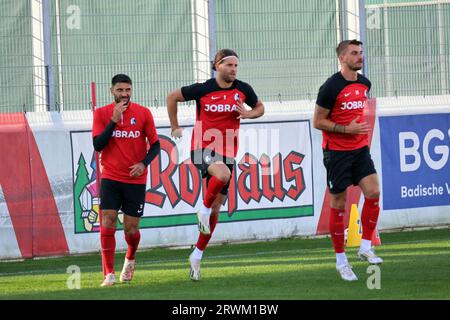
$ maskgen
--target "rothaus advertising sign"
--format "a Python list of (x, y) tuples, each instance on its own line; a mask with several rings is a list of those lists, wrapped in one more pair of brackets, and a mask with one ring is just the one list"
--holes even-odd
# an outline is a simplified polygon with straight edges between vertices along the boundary
[[(242, 124), (239, 133), (239, 148), (234, 165), (226, 202), (222, 208), (223, 212), (219, 218), (219, 222), (225, 222), (302, 217), (314, 215), (313, 202), (312, 151), (310, 121), (285, 121), (281, 122), (253, 123)], [(140, 228), (170, 227), (184, 225), (196, 224), (195, 213), (200, 207), (206, 187), (198, 169), (193, 164), (190, 155), (192, 127), (185, 127), (182, 141), (171, 140), (169, 128), (157, 128), (161, 145), (161, 154), (150, 164), (144, 213), (140, 224)], [(74, 196), (74, 233), (99, 232), (99, 192), (96, 177), (96, 166), (91, 131), (72, 131), (71, 135)], [(119, 222), (123, 221), (120, 214)]]

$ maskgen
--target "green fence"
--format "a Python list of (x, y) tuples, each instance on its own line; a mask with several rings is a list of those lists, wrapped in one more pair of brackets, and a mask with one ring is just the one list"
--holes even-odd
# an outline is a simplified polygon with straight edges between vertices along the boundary
[[(164, 106), (167, 93), (173, 89), (200, 80), (195, 74), (200, 63), (207, 64), (211, 58), (204, 49), (208, 42), (216, 48), (231, 48), (236, 50), (241, 58), (238, 78), (250, 83), (264, 101), (314, 100), (319, 86), (330, 75), (339, 69), (333, 50), (340, 39), (342, 23), (342, 0), (209, 0), (215, 7), (213, 16), (207, 12), (207, 0), (134, 0), (126, 2), (99, 0), (48, 0), (50, 6), (51, 36), (44, 41), (43, 17), (36, 14), (36, 9), (44, 0), (5, 0), (0, 3), (1, 50), (0, 61), (1, 78), (6, 96), (0, 103), (0, 112), (9, 112), (41, 110), (78, 110), (91, 108), (90, 82), (97, 82), (98, 105), (111, 102), (109, 87), (112, 76), (117, 73), (128, 73), (134, 81), (134, 100), (148, 106)], [(372, 82), (374, 96), (419, 96), (450, 94), (450, 1), (394, 1), (366, 0), (366, 60), (368, 64), (368, 75)], [(42, 49), (49, 40), (51, 47), (51, 65), (44, 67)], [(203, 74), (211, 72), (203, 67)]]

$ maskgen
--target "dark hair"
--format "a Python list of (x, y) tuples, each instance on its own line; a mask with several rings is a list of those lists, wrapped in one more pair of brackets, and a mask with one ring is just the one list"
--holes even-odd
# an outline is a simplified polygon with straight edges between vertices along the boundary
[(338, 57), (343, 54), (350, 44), (351, 45), (357, 45), (359, 46), (363, 44), (361, 41), (354, 39), (352, 40), (347, 40), (341, 41), (338, 45), (336, 49), (336, 53)]
[(111, 82), (112, 86), (113, 86), (118, 83), (127, 83), (131, 85), (132, 85), (132, 81), (130, 77), (124, 74), (118, 74), (113, 77)]
[(215, 68), (216, 63), (217, 63), (226, 57), (230, 56), (234, 56), (237, 58), (239, 58), (236, 52), (230, 49), (220, 49), (216, 54), (213, 62), (212, 63), (212, 68), (215, 72), (216, 70), (216, 66)]

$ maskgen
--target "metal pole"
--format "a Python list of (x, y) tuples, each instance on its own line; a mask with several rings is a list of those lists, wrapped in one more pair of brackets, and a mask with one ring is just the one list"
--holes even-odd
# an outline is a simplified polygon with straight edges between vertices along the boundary
[[(216, 34), (217, 30), (216, 26), (215, 11), (215, 0), (209, 0), (208, 3), (208, 17), (209, 49), (209, 57), (212, 62), (217, 51), (217, 47)], [(215, 71), (211, 69), (211, 76), (214, 77), (215, 75)]]
[(443, 12), (444, 8), (443, 4), (437, 4), (438, 16), (438, 23), (439, 45), (439, 55), (440, 77), (440, 81), (441, 89), (439, 94), (445, 95), (448, 89), (447, 84), (447, 79), (446, 75), (445, 70), (447, 70), (448, 58), (445, 54), (445, 44), (444, 25), (444, 21)]
[(347, 7), (347, 0), (340, 0), (340, 6), (339, 11), (340, 17), (340, 27), (341, 41), (349, 39), (348, 38), (348, 26)]
[(368, 65), (367, 56), (368, 58), (367, 51), (368, 45), (367, 40), (366, 17), (365, 4), (365, 0), (359, 0), (359, 25), (360, 37), (360, 41), (363, 42), (364, 50), (364, 61), (363, 68), (362, 72), (364, 76), (368, 77)]
[(51, 35), (52, 37), (51, 28), (52, 25), (51, 20), (51, 13), (50, 0), (43, 0), (42, 3), (43, 30), (44, 52), (44, 62), (46, 73), (46, 84), (47, 106), (47, 111), (55, 111), (56, 107), (54, 99), (54, 83), (53, 79), (52, 56), (52, 48)]

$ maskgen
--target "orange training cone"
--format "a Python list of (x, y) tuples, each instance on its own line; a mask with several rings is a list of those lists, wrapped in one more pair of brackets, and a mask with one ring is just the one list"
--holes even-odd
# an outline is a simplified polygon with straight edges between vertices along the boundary
[(372, 241), (372, 246), (380, 246), (381, 244), (381, 239), (377, 228), (376, 227), (373, 233), (371, 243)]

